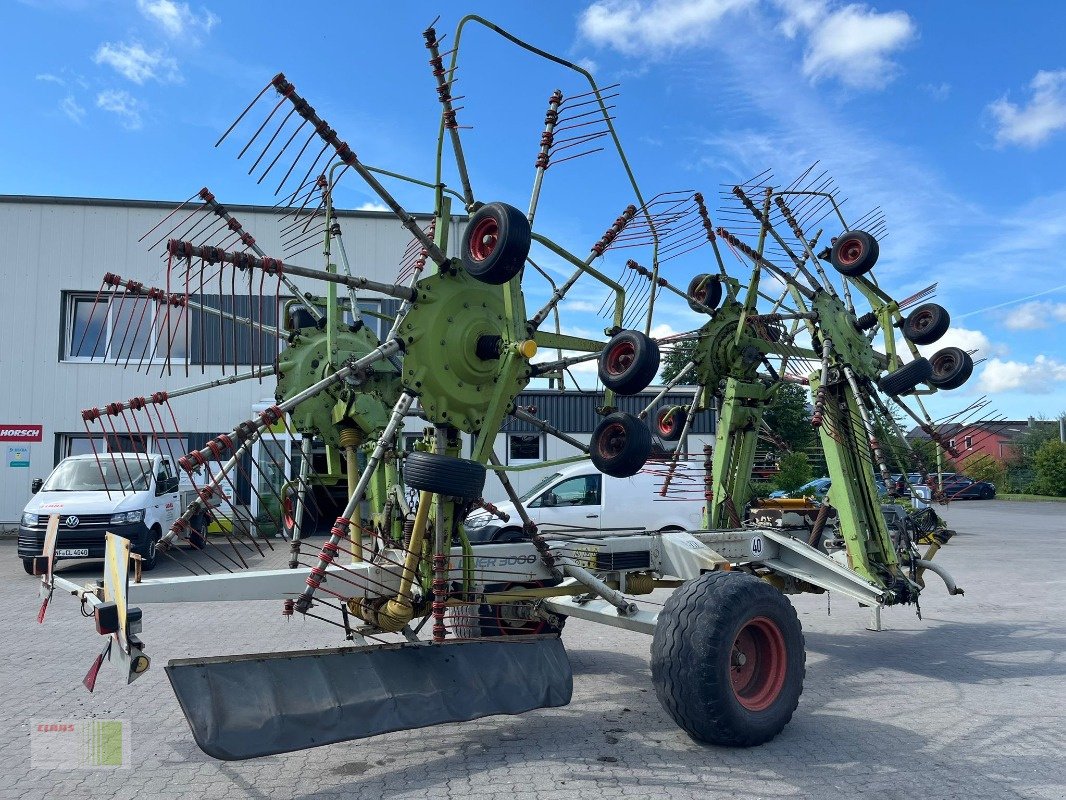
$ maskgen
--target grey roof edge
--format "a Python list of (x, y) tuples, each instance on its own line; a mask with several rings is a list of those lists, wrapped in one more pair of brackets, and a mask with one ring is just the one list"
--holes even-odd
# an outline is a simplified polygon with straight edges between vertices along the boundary
[[(12, 195), (0, 194), (0, 203), (27, 204), (137, 208), (155, 208), (170, 211), (181, 205), (181, 201), (58, 196)], [(298, 209), (283, 209), (272, 206), (236, 203), (221, 203), (229, 210), (251, 213), (264, 213), (283, 214), (286, 210), (293, 211)], [(396, 218), (392, 211), (361, 210), (337, 208), (336, 213), (343, 217), (370, 218)], [(409, 212), (414, 218), (427, 219), (433, 218), (430, 212)], [(466, 215), (452, 214), (453, 220), (464, 220)]]

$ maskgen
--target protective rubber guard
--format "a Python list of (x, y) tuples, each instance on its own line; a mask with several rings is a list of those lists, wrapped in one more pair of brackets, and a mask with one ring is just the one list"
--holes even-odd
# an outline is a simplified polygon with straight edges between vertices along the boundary
[(532, 636), (509, 640), (468, 641), (443, 644), (403, 644), (179, 660), (171, 660), (165, 669), (200, 749), (221, 760), (239, 760), (298, 750), (397, 731), (500, 714), (517, 714), (539, 708), (568, 705), (572, 694), (572, 670), (559, 636)]

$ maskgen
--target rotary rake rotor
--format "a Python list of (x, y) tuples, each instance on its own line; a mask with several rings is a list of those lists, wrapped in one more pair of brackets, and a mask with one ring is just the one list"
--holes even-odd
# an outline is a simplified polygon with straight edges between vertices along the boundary
[[(46, 593), (59, 586), (89, 603), (132, 680), (149, 666), (134, 625), (108, 622), (112, 605), (125, 620), (130, 603), (275, 599), (286, 617), (309, 616), (337, 627), (355, 648), (174, 661), (166, 669), (200, 747), (219, 758), (248, 758), (420, 726), (566, 704), (573, 683), (559, 633), (570, 615), (654, 634), (652, 668), (659, 698), (682, 727), (699, 740), (746, 747), (771, 739), (789, 721), (802, 687), (802, 632), (784, 592), (835, 590), (870, 607), (916, 601), (930, 556), (891, 539), (872, 481), (890, 474), (879, 437), (900, 407), (937, 438), (919, 395), (960, 385), (973, 367), (969, 354), (949, 348), (926, 360), (915, 349), (944, 335), (948, 313), (938, 305), (894, 301), (871, 276), (884, 223), (876, 211), (848, 225), (832, 181), (812, 170), (782, 188), (767, 173), (731, 189), (732, 204), (715, 225), (702, 193), (689, 190), (644, 197), (625, 158), (612, 122), (617, 87), (600, 88), (582, 68), (532, 47), (478, 16), (461, 20), (448, 52), (432, 26), (422, 33), (441, 110), (435, 174), (420, 179), (365, 163), (284, 74), (277, 74), (215, 144), (247, 137), (236, 158), (249, 160), (248, 174), (273, 187), (283, 252), (268, 254), (206, 187), (144, 236), (153, 251), (161, 247), (167, 276), (158, 288), (107, 272), (97, 302), (114, 310), (107, 325), (86, 324), (82, 350), (161, 375), (199, 363), (204, 381), (83, 410), (86, 431), (103, 439), (100, 468), (132, 438), (137, 448), (182, 432), (174, 401), (243, 380), (271, 381), (274, 401), (174, 460), (192, 483), (194, 496), (151, 549), (192, 574), (162, 581), (127, 576), (130, 543), (109, 533), (106, 584), (78, 588), (54, 574), (47, 552), (41, 566)], [(582, 81), (581, 92), (552, 91), (534, 147), (532, 184), (526, 209), (477, 194), (456, 92), (460, 38), (469, 25), (483, 27)], [(653, 472), (659, 496), (707, 504), (704, 530), (688, 532), (537, 527), (493, 447), (508, 416), (565, 443), (579, 455), (542, 466), (587, 458), (610, 479)], [(759, 436), (778, 442), (761, 414), (784, 382), (807, 384), (833, 481), (828, 511), (816, 510), (802, 538), (749, 519), (750, 481)], [(536, 217), (549, 168), (614, 149), (628, 190), (600, 239), (576, 251), (547, 237)], [(345, 248), (344, 223), (335, 208), (336, 187), (354, 176), (386, 206), (411, 237), (391, 281), (359, 274)], [(573, 366), (595, 360), (603, 387), (596, 428), (587, 444), (517, 402), (534, 378), (562, 388)], [(712, 408), (720, 417), (714, 448), (689, 464), (681, 446), (667, 459), (652, 459), (654, 445), (685, 440), (695, 415)], [(671, 294), (708, 319), (697, 330), (653, 339), (656, 301)], [(579, 283), (582, 299), (603, 293), (604, 336), (569, 335), (567, 305)], [(678, 347), (691, 354), (676, 377), (639, 409), (628, 398), (646, 390), (659, 372), (661, 349)], [(473, 512), (509, 523), (521, 533), (513, 541), (475, 546), (464, 522)], [(249, 466), (295, 476), (258, 496), (258, 516), (240, 502), (242, 485), (259, 494)], [(689, 262), (710, 252), (714, 271), (694, 275), (684, 291), (666, 278), (661, 266)], [(398, 199), (397, 184), (427, 192), (433, 214), (415, 216)], [(697, 642), (710, 638), (719, 682), (699, 679)], [(514, 515), (484, 499), (487, 473), (497, 476)], [(661, 405), (682, 379), (696, 386), (688, 406)], [(311, 545), (306, 520), (333, 518), (323, 543)], [(137, 317), (154, 309), (152, 333), (126, 343)], [(369, 325), (363, 304), (380, 299), (383, 325)], [(275, 535), (288, 540), (287, 566), (272, 561)], [(626, 259), (618, 280), (606, 275), (607, 256)], [(218, 342), (222, 358), (206, 371), (208, 341)], [(453, 204), (468, 216), (454, 243)], [(664, 605), (645, 596), (665, 588), (678, 589)], [(278, 441), (299, 441), (300, 467)], [(319, 244), (325, 257), (318, 268), (306, 264)], [(250, 353), (251, 368), (241, 373), (238, 351)], [(341, 499), (327, 508), (320, 487)], [(911, 358), (897, 351), (897, 328)]]

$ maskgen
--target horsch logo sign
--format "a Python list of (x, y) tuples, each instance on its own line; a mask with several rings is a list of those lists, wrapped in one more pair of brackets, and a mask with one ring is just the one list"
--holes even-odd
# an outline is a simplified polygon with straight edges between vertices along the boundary
[(0, 442), (41, 442), (43, 439), (43, 425), (13, 424), (0, 424)]

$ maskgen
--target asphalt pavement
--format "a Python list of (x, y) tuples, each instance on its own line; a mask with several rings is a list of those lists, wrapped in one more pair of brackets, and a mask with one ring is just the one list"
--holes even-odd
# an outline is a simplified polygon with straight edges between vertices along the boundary
[[(146, 606), (143, 637), (154, 660), (151, 671), (128, 687), (107, 664), (92, 695), (80, 683), (102, 642), (71, 597), (56, 597), (43, 625), (37, 625), (36, 581), (24, 573), (11, 539), (0, 541), (0, 594), (6, 613), (5, 657), (0, 662), (0, 757), (0, 798), (79, 797), (120, 798), (396, 798), (546, 800), (550, 798), (911, 798), (1064, 798), (1066, 789), (1066, 505), (1062, 504), (968, 501), (938, 509), (960, 533), (937, 557), (967, 593), (951, 598), (931, 574), (918, 619), (912, 606), (884, 610), (884, 632), (867, 632), (868, 612), (841, 598), (793, 596), (807, 639), (807, 675), (800, 706), (785, 732), (761, 748), (737, 750), (697, 745), (677, 728), (656, 701), (649, 677), (649, 637), (571, 619), (562, 635), (574, 668), (574, 699), (568, 707), (406, 732), (246, 762), (218, 762), (198, 750), (161, 667), (172, 658), (340, 645), (335, 628), (314, 621), (282, 618), (277, 601)], [(31, 727), (38, 721), (124, 719), (131, 738), (127, 769), (41, 769), (31, 763)], [(100, 561), (62, 565), (61, 574), (80, 583), (100, 574)], [(181, 574), (177, 567), (164, 563), (155, 575)]]

